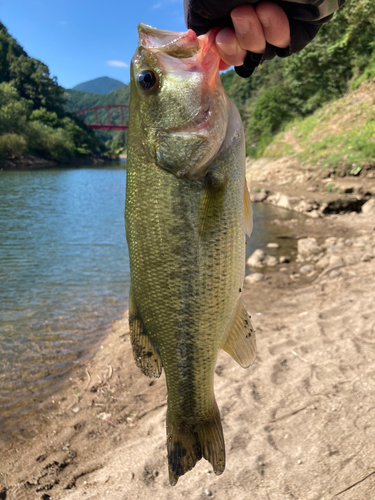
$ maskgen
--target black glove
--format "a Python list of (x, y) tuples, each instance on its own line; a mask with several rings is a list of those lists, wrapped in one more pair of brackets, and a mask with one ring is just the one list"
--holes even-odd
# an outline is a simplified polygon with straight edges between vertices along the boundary
[[(243, 77), (249, 77), (257, 66), (266, 60), (272, 59), (276, 55), (280, 57), (286, 57), (301, 50), (314, 38), (322, 24), (329, 21), (336, 10), (343, 4), (345, 0), (272, 0), (284, 9), (289, 21), (291, 37), (290, 45), (286, 48), (279, 48), (267, 43), (264, 54), (257, 54), (248, 52), (243, 65), (235, 68), (236, 72)], [(186, 25), (200, 35), (217, 26), (223, 27), (232, 25), (230, 14), (233, 9), (244, 4), (257, 4), (259, 0), (184, 0), (184, 6)]]

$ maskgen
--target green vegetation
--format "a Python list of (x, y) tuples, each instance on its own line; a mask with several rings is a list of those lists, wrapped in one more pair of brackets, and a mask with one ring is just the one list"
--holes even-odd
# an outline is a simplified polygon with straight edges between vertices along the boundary
[(289, 128), (273, 137), (273, 141), (264, 149), (264, 155), (275, 158), (286, 155), (293, 154), (302, 161), (323, 166), (343, 175), (359, 175), (364, 166), (374, 165), (375, 151), (375, 109), (373, 105), (375, 86), (374, 82), (365, 82), (356, 90), (348, 93), (336, 101), (325, 105), (313, 114), (303, 119), (296, 119), (289, 124)]
[[(130, 86), (125, 84), (119, 88), (107, 94), (103, 95), (84, 92), (72, 89), (66, 90), (64, 96), (66, 100), (65, 109), (70, 112), (91, 107), (116, 104), (128, 104), (130, 96)], [(105, 144), (108, 151), (112, 154), (118, 154), (126, 152), (126, 147), (127, 135), (126, 131), (111, 131), (97, 130), (96, 134)], [(117, 124), (121, 124), (121, 112), (117, 109), (111, 109), (111, 123)], [(98, 123), (107, 123), (107, 109), (97, 111)], [(94, 112), (89, 112), (85, 114), (85, 123), (92, 124), (96, 121)], [(128, 109), (123, 109), (123, 124), (128, 124), (128, 120), (129, 116)]]
[[(323, 26), (314, 40), (301, 52), (285, 59), (277, 59), (267, 62), (256, 70), (250, 79), (241, 79), (232, 70), (222, 76), (222, 82), (229, 96), (234, 100), (238, 107), (245, 125), (249, 155), (257, 157), (271, 153), (278, 155), (285, 151), (280, 143), (275, 148), (275, 134), (283, 130), (292, 121), (296, 123), (315, 112), (325, 104), (341, 97), (351, 88), (355, 89), (364, 81), (375, 78), (375, 2), (371, 0), (346, 0), (345, 4), (335, 15), (333, 20)], [(369, 143), (367, 138), (372, 129), (349, 131), (348, 136), (334, 139), (344, 147), (347, 140), (354, 140), (353, 150), (356, 150), (361, 161), (373, 153), (373, 145)], [(310, 136), (310, 127), (317, 124), (318, 119), (316, 114), (299, 125), (306, 128), (298, 132)], [(330, 148), (329, 139), (324, 144), (320, 144), (314, 152), (316, 158), (325, 156), (327, 163), (334, 160), (328, 160), (326, 150)], [(305, 150), (306, 157), (311, 151)], [(268, 148), (271, 142), (273, 147)], [(353, 151), (350, 156), (354, 157)]]
[(8, 32), (4, 25), (0, 23), (0, 160), (1, 164), (8, 158), (18, 158), (27, 153), (48, 159), (64, 162), (81, 155), (97, 153), (104, 149), (103, 143), (85, 125), (80, 118), (64, 110), (64, 89), (58, 85), (56, 78), (50, 78), (48, 67), (40, 61), (30, 57)]

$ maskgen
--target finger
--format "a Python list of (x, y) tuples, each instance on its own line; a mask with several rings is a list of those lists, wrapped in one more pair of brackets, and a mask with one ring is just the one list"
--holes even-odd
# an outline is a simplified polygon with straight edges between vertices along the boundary
[(262, 25), (254, 8), (249, 5), (244, 5), (234, 9), (231, 13), (231, 16), (237, 39), (240, 46), (245, 50), (260, 54), (265, 51), (266, 41)]
[(231, 28), (224, 28), (220, 30), (216, 37), (216, 42), (219, 52), (221, 58), (227, 65), (232, 66), (240, 66), (242, 65), (246, 55), (246, 50), (241, 47), (238, 42), (234, 30)]
[(270, 2), (261, 2), (255, 7), (255, 11), (261, 23), (265, 37), (268, 43), (277, 47), (286, 48), (290, 43), (290, 30), (289, 21), (283, 9), (277, 4)]

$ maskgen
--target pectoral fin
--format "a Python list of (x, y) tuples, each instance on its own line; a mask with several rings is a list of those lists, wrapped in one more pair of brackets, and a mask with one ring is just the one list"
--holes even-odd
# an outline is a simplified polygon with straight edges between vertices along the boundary
[(253, 228), (253, 216), (251, 202), (247, 184), (246, 178), (245, 176), (244, 183), (244, 227), (245, 233), (249, 236), (250, 236)]
[(129, 323), (131, 343), (133, 348), (133, 353), (136, 364), (144, 374), (150, 377), (160, 377), (162, 369), (162, 364), (160, 355), (158, 349), (154, 346), (144, 325), (135, 303), (132, 292), (130, 292), (129, 303)]
[(244, 368), (249, 367), (254, 362), (256, 355), (256, 344), (255, 333), (250, 320), (250, 317), (246, 310), (242, 301), (240, 300), (238, 304), (237, 312), (228, 338), (223, 348), (238, 364)]

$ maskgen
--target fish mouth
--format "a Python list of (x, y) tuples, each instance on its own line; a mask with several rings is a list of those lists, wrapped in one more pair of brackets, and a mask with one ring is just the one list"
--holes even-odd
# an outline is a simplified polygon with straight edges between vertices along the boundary
[(183, 133), (195, 131), (202, 131), (208, 128), (213, 117), (213, 112), (210, 107), (211, 106), (207, 106), (200, 109), (193, 118), (186, 123), (180, 126), (171, 129), (167, 132), (174, 133)]

